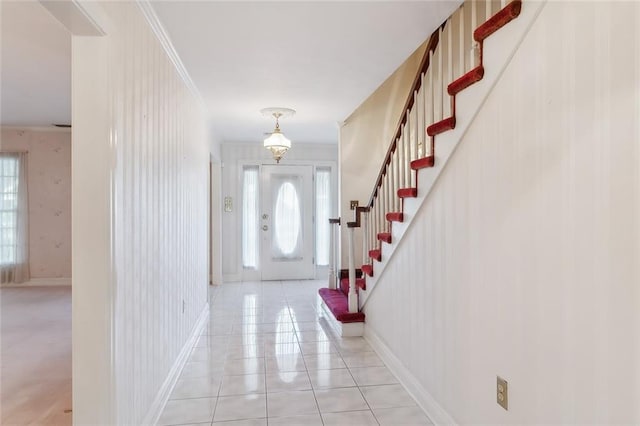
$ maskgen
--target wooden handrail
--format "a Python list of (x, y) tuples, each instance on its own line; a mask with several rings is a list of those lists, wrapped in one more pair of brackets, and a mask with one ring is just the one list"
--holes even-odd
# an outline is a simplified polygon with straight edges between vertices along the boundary
[[(423, 57), (420, 64), (419, 68), (404, 106), (402, 114), (397, 126), (397, 130), (394, 135), (386, 154), (379, 173), (373, 190), (369, 200), (366, 206), (372, 208), (374, 200), (381, 185), (383, 177), (385, 176), (388, 164), (391, 162), (391, 157), (396, 149), (396, 141), (401, 135), (403, 126), (406, 124), (407, 116), (406, 112), (412, 108), (415, 100), (414, 93), (420, 89), (422, 82), (421, 75), (426, 72), (430, 64), (430, 53), (435, 50), (439, 42), (439, 30), (445, 26), (446, 20), (439, 28), (434, 31), (430, 37)], [(360, 221), (357, 218), (358, 226)]]
[(347, 222), (347, 226), (350, 227), (360, 227), (361, 221), (361, 213), (368, 212), (370, 208), (368, 207), (363, 206), (359, 206), (355, 208), (355, 220), (351, 222)]

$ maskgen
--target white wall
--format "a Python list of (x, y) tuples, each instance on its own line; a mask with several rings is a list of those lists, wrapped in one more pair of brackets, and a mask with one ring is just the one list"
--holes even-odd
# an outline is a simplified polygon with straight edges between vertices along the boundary
[[(275, 164), (270, 152), (262, 146), (261, 142), (253, 143), (223, 143), (221, 148), (222, 156), (222, 198), (231, 197), (233, 202), (233, 212), (222, 212), (223, 270), (223, 281), (236, 281), (244, 279), (256, 279), (243, 273), (241, 254), (241, 208), (242, 204), (241, 169), (243, 163), (252, 164)], [(337, 144), (323, 144), (297, 143), (293, 141), (293, 147), (285, 154), (280, 164), (324, 164), (331, 163), (336, 165), (338, 152)], [(337, 194), (334, 190), (335, 199), (337, 200)]]
[(73, 37), (73, 259), (73, 358), (74, 424), (140, 424), (152, 422), (160, 410), (189, 339), (207, 310), (208, 214), (208, 174), (210, 149), (203, 108), (186, 85), (135, 3), (112, 2), (100, 4), (106, 37)]
[[(380, 339), (430, 398), (459, 423), (490, 424), (531, 424), (640, 423), (640, 288), (640, 34), (640, 6), (636, 3), (588, 2), (548, 2), (437, 181), (365, 305), (367, 336)], [(496, 405), (496, 375), (509, 380), (509, 412)]]

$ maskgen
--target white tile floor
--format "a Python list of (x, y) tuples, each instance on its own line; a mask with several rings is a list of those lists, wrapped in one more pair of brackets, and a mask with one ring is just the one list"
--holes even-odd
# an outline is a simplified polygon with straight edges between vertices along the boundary
[(326, 321), (318, 313), (317, 289), (325, 285), (324, 281), (293, 281), (227, 284), (212, 288), (210, 321), (195, 346), (160, 420), (159, 425), (180, 425), (203, 424), (243, 426), (248, 425), (430, 425), (428, 419), (373, 350), (363, 338), (338, 338), (331, 333)]

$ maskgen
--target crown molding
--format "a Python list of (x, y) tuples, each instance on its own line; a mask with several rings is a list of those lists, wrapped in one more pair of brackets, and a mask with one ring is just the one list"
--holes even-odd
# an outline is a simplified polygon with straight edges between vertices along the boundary
[(40, 4), (73, 35), (78, 36), (104, 36), (106, 33), (100, 24), (94, 18), (94, 14), (90, 11), (86, 7), (93, 8), (93, 6), (84, 1), (79, 0), (61, 1), (53, 1), (39, 0)]
[(158, 17), (149, 0), (136, 0), (136, 3), (156, 36), (161, 45), (173, 64), (176, 70), (185, 84), (189, 89), (205, 111), (208, 110), (201, 94), (194, 83), (169, 37), (163, 25)]

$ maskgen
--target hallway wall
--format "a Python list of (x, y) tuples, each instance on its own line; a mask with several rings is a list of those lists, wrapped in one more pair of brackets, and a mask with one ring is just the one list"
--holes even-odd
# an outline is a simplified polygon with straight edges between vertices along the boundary
[(73, 292), (74, 424), (102, 424), (137, 425), (154, 423), (187, 356), (198, 326), (208, 313), (208, 173), (211, 145), (203, 107), (189, 87), (146, 20), (141, 6), (133, 2), (106, 2), (90, 6), (100, 8), (96, 14), (106, 33), (104, 37), (73, 37), (73, 49), (74, 283)]
[(2, 128), (0, 151), (28, 151), (29, 226), (29, 236), (30, 274), (32, 279), (47, 278), (61, 278), (70, 285), (71, 275), (71, 131), (42, 130)]
[[(460, 424), (634, 424), (640, 423), (640, 352), (640, 143), (640, 4), (631, 2), (548, 2), (440, 175), (365, 305), (367, 336), (383, 343), (419, 386), (419, 396)], [(509, 411), (496, 404), (496, 378), (498, 374), (509, 382)], [(502, 48), (496, 41), (510, 35), (508, 25), (485, 42), (487, 52)]]

